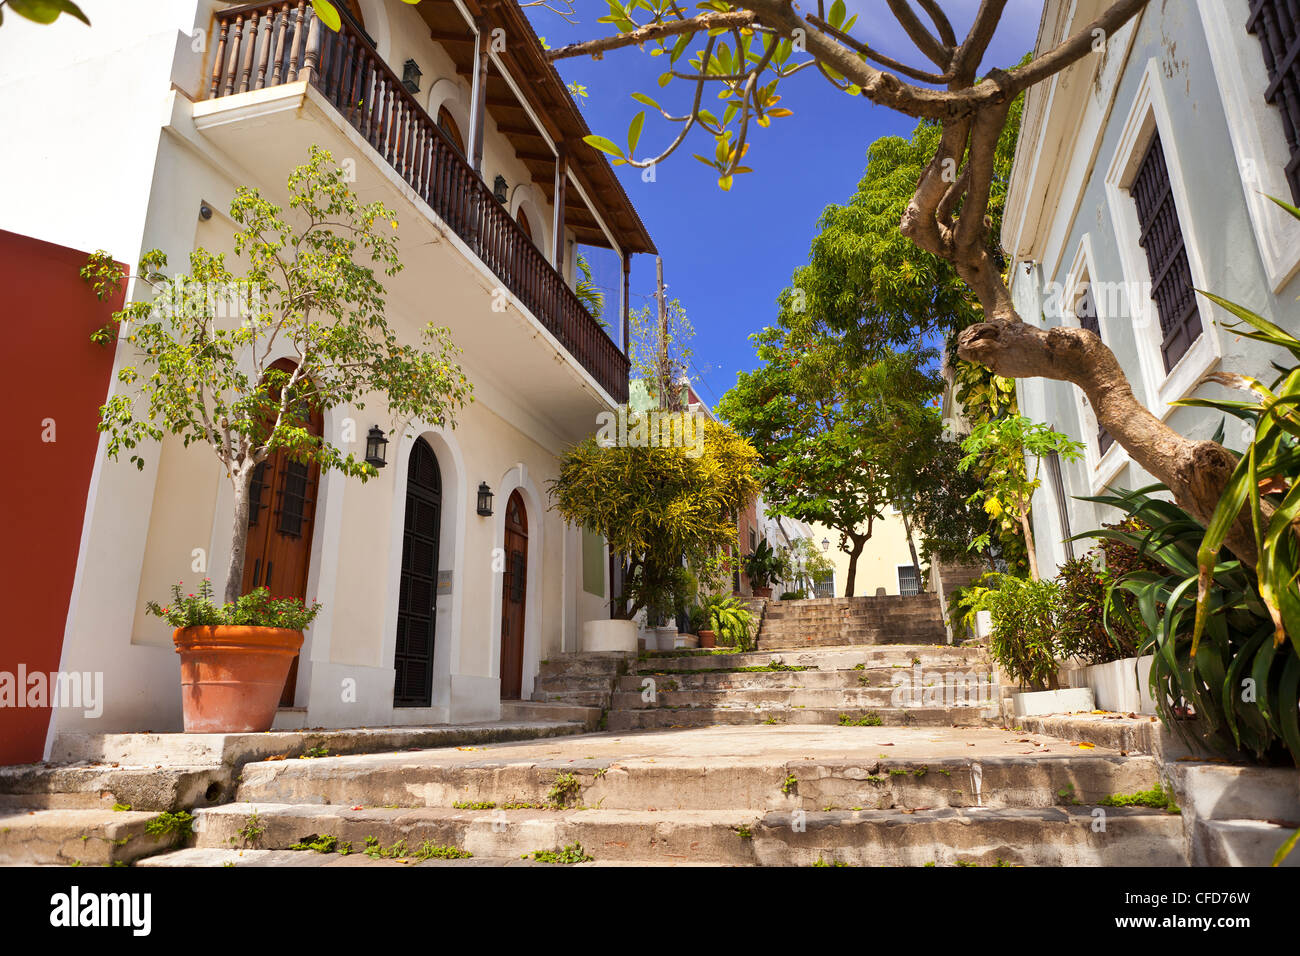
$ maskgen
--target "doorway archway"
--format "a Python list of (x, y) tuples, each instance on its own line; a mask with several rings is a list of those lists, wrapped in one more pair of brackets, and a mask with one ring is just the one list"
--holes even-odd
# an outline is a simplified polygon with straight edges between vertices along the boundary
[(528, 550), (528, 523), (526, 507), (518, 489), (511, 493), (506, 507), (504, 544), (505, 564), (502, 593), (500, 673), (501, 699), (519, 699), (522, 692), (522, 683)]
[(408, 467), (395, 653), (394, 707), (429, 707), (432, 699), (442, 494), (442, 478), (435, 454), (426, 439), (417, 438), (411, 451)]

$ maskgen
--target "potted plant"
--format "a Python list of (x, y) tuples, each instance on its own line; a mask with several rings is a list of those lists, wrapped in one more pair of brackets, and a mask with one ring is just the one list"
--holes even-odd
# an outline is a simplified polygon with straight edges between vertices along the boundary
[(690, 620), (691, 626), (699, 638), (699, 648), (716, 648), (716, 633), (712, 628), (708, 605), (702, 604), (693, 606), (690, 613)]
[(782, 577), (786, 570), (786, 564), (783, 556), (772, 548), (766, 539), (762, 539), (757, 545), (744, 559), (744, 568), (756, 597), (770, 598), (772, 593), (771, 585), (773, 581)]
[(210, 579), (204, 578), (197, 593), (183, 594), (181, 584), (172, 585), (173, 602), (164, 607), (149, 601), (147, 613), (163, 618), (174, 627), (173, 639), (181, 659), (182, 707), (185, 733), (263, 732), (271, 729), (290, 666), (303, 642), (303, 632), (320, 610), (319, 602), (308, 606), (296, 598), (274, 598), (266, 588), (259, 588), (229, 604), (215, 605)]
[(723, 645), (736, 647), (741, 651), (753, 650), (753, 613), (745, 604), (735, 597), (718, 595), (711, 598), (707, 605), (710, 622), (710, 629), (715, 632), (718, 641)]
[[(135, 352), (124, 363), (99, 420), (111, 460), (127, 451), (132, 464), (144, 468), (142, 445), (172, 436), (186, 445), (208, 445), (231, 484), (233, 505), (221, 606), (213, 604), (210, 583), (156, 611), (174, 625), (185, 674), (188, 708), (185, 729), (234, 730), (271, 722), (243, 696), (261, 694), (238, 684), (284, 685), (286, 668), (302, 642), (301, 631), (317, 612), (296, 601), (242, 593), (254, 475), (274, 456), (365, 480), (379, 473), (353, 429), (336, 430), (337, 445), (310, 424), (314, 416), (334, 408), (361, 409), (373, 398), (383, 403), (399, 431), (414, 417), (436, 426), (447, 426), (472, 393), (446, 329), (428, 326), (418, 341), (404, 342), (386, 318), (385, 290), (379, 277), (399, 272), (395, 216), (380, 203), (360, 205), (344, 171), (325, 150), (312, 146), (308, 163), (293, 170), (288, 178), (289, 214), (251, 188), (237, 188), (230, 210), (235, 255), (247, 264), (241, 276), (228, 269), (225, 255), (198, 248), (189, 256), (190, 274), (168, 276), (166, 257), (156, 249), (142, 256), (136, 284), (153, 295), (128, 303), (92, 340)], [(130, 278), (106, 251), (93, 253), (81, 274), (103, 300)], [(242, 636), (210, 628), (243, 628)], [(228, 693), (217, 689), (221, 680), (233, 681)], [(229, 664), (233, 646), (242, 665)]]

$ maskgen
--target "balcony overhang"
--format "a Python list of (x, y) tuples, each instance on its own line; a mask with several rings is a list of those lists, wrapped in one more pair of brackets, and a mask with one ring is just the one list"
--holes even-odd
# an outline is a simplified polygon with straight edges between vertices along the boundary
[(277, 204), (287, 205), (287, 174), (305, 162), (312, 144), (328, 149), (336, 161), (355, 169), (354, 191), (362, 202), (378, 201), (394, 211), (399, 222), (399, 250), (404, 269), (395, 277), (384, 277), (391, 323), (411, 341), (427, 323), (448, 327), (478, 397), (505, 417), (534, 422), (542, 429), (537, 440), (553, 449), (591, 434), (597, 428), (596, 415), (615, 406), (618, 399), (571, 353), (540, 317), (529, 310), (451, 227), (415, 191), (355, 128), (344, 122), (330, 102), (311, 83), (300, 81), (193, 103), (192, 120), (200, 136), (231, 159), (232, 168), (245, 170), (252, 185)]

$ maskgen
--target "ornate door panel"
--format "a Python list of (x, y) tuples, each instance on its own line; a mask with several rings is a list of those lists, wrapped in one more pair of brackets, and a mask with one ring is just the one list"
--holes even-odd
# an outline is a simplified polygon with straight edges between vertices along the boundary
[(441, 493), (441, 478), (435, 455), (426, 441), (417, 439), (411, 453), (407, 485), (395, 660), (394, 706), (427, 707), (431, 705), (439, 548)]
[(517, 699), (521, 697), (524, 633), (528, 536), (526, 508), (517, 489), (511, 494), (507, 506), (505, 524), (505, 567), (502, 594), (500, 677), (502, 699)]

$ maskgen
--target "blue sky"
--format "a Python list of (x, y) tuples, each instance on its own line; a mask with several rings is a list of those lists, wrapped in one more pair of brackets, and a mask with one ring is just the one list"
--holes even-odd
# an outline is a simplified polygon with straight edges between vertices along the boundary
[[(763, 131), (752, 127), (747, 162), (756, 171), (739, 177), (729, 194), (717, 188), (716, 173), (690, 157), (692, 152), (712, 153), (712, 139), (705, 134), (694, 136), (656, 171), (656, 182), (642, 182), (640, 171), (620, 166), (617, 171), (663, 257), (668, 295), (680, 298), (696, 330), (694, 349), (698, 393), (712, 405), (735, 381), (736, 373), (757, 364), (748, 336), (775, 319), (777, 294), (787, 285), (794, 269), (805, 263), (820, 213), (828, 204), (848, 201), (864, 171), (868, 145), (882, 135), (909, 135), (915, 120), (838, 92), (814, 70), (807, 70), (781, 83), (782, 104), (795, 112)], [(589, 97), (578, 100), (593, 131), (624, 145), (631, 118), (643, 108), (629, 94), (643, 91), (680, 116), (689, 84), (677, 80), (661, 92), (656, 79), (665, 68), (662, 59), (630, 48), (608, 53), (601, 62), (582, 57), (557, 63), (563, 78), (586, 86)], [(1043, 0), (1011, 0), (985, 62), (986, 67), (1014, 65), (1034, 44)], [(881, 0), (849, 0), (850, 12), (860, 15), (853, 34), (887, 53), (922, 68), (929, 65), (901, 32)], [(536, 30), (552, 47), (608, 34), (612, 27), (594, 22), (609, 9), (603, 0), (576, 0), (580, 24), (572, 26), (541, 6), (527, 9)], [(646, 303), (655, 286), (654, 257), (634, 256), (631, 282), (633, 308)], [(678, 127), (648, 115), (637, 158), (659, 152), (676, 133)], [(612, 253), (593, 257), (597, 283), (609, 290), (611, 310), (617, 307), (618, 264)], [(978, 9), (979, 0), (947, 0), (944, 4), (960, 37)]]

